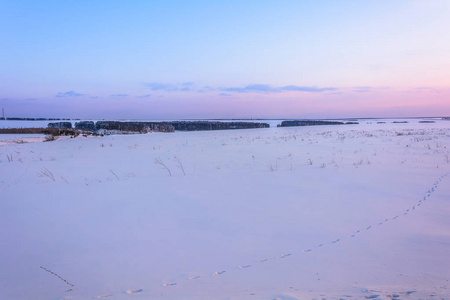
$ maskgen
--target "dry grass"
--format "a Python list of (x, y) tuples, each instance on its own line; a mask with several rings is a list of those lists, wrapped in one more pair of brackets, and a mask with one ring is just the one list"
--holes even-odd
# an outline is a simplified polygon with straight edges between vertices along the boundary
[(43, 134), (47, 132), (47, 131), (50, 132), (56, 129), (38, 128), (1, 128), (0, 130), (0, 134)]
[(120, 179), (116, 173), (112, 170), (109, 171), (117, 178), (117, 180), (121, 181), (120, 180)]
[(158, 165), (160, 165), (165, 168), (168, 172), (171, 177), (172, 175), (172, 174), (169, 168), (164, 164), (160, 158), (158, 158), (154, 160), (154, 163)]
[(174, 158), (178, 163), (179, 168), (182, 170), (184, 176), (186, 176), (186, 174), (183, 166), (181, 162), (177, 156), (174, 157)]
[(43, 142), (47, 142), (56, 140), (55, 136), (51, 135), (47, 135), (47, 137), (46, 135)]
[(46, 178), (44, 177), (51, 179), (53, 181), (55, 181), (56, 180), (53, 173), (49, 170), (46, 168), (42, 169), (39, 173), (38, 171), (38, 175), (39, 177), (43, 177)]
[(55, 136), (59, 136), (63, 135), (68, 136), (68, 135), (77, 136), (79, 135), (79, 132), (75, 130), (62, 129), (48, 128), (0, 128), (0, 134), (45, 134)]

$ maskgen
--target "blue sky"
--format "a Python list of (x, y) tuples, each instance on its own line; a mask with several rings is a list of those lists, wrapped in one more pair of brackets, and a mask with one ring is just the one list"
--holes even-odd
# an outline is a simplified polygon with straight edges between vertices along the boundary
[(450, 20), (450, 1), (182, 1), (0, 1), (0, 104), (10, 116), (72, 117), (89, 118), (230, 118), (251, 117), (274, 118), (369, 117), (395, 116), (450, 115)]

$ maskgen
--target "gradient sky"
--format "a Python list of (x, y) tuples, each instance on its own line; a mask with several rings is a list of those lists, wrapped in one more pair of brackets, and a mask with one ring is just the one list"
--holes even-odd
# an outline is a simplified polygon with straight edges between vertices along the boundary
[(450, 116), (450, 0), (404, 1), (400, 0), (352, 1), (263, 1), (152, 1), (114, 0), (40, 1), (0, 0), (0, 106), (5, 108), (6, 117), (134, 118), (140, 119), (215, 118), (316, 118)]

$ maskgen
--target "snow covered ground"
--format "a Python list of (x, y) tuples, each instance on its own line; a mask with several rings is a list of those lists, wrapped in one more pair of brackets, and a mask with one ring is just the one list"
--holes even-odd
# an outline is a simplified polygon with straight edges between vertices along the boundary
[[(395, 123), (388, 119), (384, 125), (367, 120), (358, 125), (277, 128), (242, 130), (92, 137), (30, 143), (4, 142), (0, 147), (0, 299), (265, 299), (450, 299), (450, 121)], [(0, 141), (12, 139), (1, 134)]]

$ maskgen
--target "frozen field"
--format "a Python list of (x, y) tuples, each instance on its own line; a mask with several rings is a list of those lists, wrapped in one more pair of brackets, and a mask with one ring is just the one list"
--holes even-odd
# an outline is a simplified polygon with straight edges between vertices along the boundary
[(160, 133), (66, 139), (50, 142), (16, 143), (40, 140), (0, 135), (0, 299), (28, 300), (85, 299), (322, 299), (450, 299), (450, 121), (394, 123), (390, 120), (383, 124), (368, 120), (357, 125), (278, 128), (244, 130), (176, 133)]

